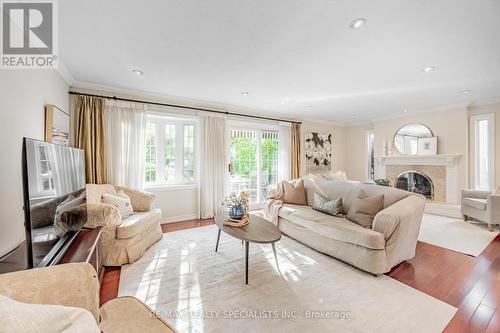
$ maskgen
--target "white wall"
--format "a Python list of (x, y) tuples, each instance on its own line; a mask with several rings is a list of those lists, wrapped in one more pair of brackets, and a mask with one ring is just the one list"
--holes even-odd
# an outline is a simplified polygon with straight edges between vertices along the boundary
[(1, 70), (0, 75), (0, 136), (2, 161), (0, 167), (0, 182), (1, 186), (0, 193), (0, 256), (12, 250), (25, 239), (24, 227), (22, 177), (21, 172), (22, 140), (24, 136), (44, 140), (44, 104), (53, 104), (65, 110), (69, 111), (68, 85), (56, 71), (50, 70)]
[(180, 186), (148, 188), (146, 190), (156, 194), (155, 207), (162, 209), (162, 219), (161, 223), (168, 223), (196, 219), (199, 217), (198, 212), (198, 185), (185, 185), (187, 186), (180, 185)]
[(304, 148), (305, 138), (305, 133), (310, 132), (315, 132), (328, 134), (332, 134), (332, 164), (331, 171), (343, 170), (347, 170), (346, 150), (347, 148), (347, 132), (345, 127), (325, 123), (303, 122), (301, 126), (301, 174), (303, 175), (307, 174)]
[[(374, 144), (375, 156), (382, 155), (382, 144), (383, 140), (393, 143), (393, 138), (398, 129), (407, 124), (414, 122), (421, 123), (430, 128), (434, 136), (438, 136), (438, 154), (462, 154), (459, 166), (459, 188), (463, 188), (467, 187), (467, 140), (468, 118), (466, 108), (456, 108), (431, 112), (405, 116), (384, 120), (376, 121), (371, 125), (366, 125), (348, 128), (348, 137), (349, 143), (348, 156), (348, 166), (349, 176), (353, 179), (364, 181), (365, 149), (365, 134), (367, 129), (373, 128), (374, 132)], [(393, 148), (393, 153), (398, 154), (395, 148)]]

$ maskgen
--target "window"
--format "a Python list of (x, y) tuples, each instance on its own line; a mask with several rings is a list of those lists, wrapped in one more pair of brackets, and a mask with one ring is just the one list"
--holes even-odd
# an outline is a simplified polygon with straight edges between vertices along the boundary
[(278, 132), (274, 131), (261, 131), (261, 173), (260, 177), (261, 189), (261, 193), (260, 195), (261, 201), (267, 199), (268, 190), (272, 187), (278, 183), (279, 149)]
[(145, 180), (147, 185), (178, 184), (191, 184), (195, 182), (195, 139), (196, 125), (195, 121), (170, 117), (151, 115), (148, 119), (146, 131), (146, 153)]
[(266, 198), (269, 189), (278, 183), (279, 169), (279, 142), (278, 131), (267, 129), (249, 129), (244, 128), (234, 128), (230, 130), (230, 157), (231, 169), (230, 176), (231, 192), (250, 191), (250, 204), (262, 203)]
[(493, 148), (494, 142), (494, 114), (488, 114), (471, 117), (471, 126), (472, 132), (471, 139), (473, 140), (474, 162), (474, 180), (476, 189), (486, 190), (490, 190), (494, 188), (494, 146)]
[(375, 180), (374, 171), (374, 134), (372, 130), (366, 132), (366, 181), (368, 182), (372, 182)]
[(51, 165), (48, 154), (47, 147), (43, 142), (37, 142), (36, 147), (37, 155), (36, 153), (37, 164), (36, 162), (37, 169), (38, 191), (37, 191), (39, 195), (51, 195), (55, 194), (55, 190), (53, 177), (52, 172)]

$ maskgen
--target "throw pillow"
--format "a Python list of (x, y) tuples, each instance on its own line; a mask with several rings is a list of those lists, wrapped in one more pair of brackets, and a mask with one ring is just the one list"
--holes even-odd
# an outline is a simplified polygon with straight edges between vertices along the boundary
[(314, 193), (314, 202), (312, 208), (315, 210), (334, 216), (343, 216), (342, 212), (343, 210), (342, 202), (342, 198), (337, 198), (339, 199), (332, 200), (318, 193)]
[(384, 208), (384, 194), (380, 194), (369, 197), (364, 190), (361, 190), (353, 201), (349, 210), (347, 214), (347, 219), (360, 225), (366, 228), (371, 228), (375, 215)]
[(34, 333), (43, 332), (89, 332), (100, 333), (100, 330), (93, 315), (88, 311), (81, 308), (58, 305), (34, 304), (18, 302), (0, 294), (0, 312), (2, 315), (0, 322), (0, 332), (30, 332)]
[(87, 184), (86, 186), (87, 200), (88, 203), (101, 203), (102, 199), (102, 195), (105, 193), (116, 195), (117, 194), (116, 190), (114, 186), (110, 184)]
[(295, 182), (295, 185), (285, 181), (282, 182), (283, 189), (284, 193), (283, 200), (284, 203), (300, 205), (307, 205), (306, 195), (304, 186), (304, 182), (301, 178)]
[(102, 196), (102, 202), (113, 205), (118, 208), (122, 219), (127, 217), (133, 214), (133, 209), (130, 198), (122, 191), (119, 191), (116, 195), (105, 193)]

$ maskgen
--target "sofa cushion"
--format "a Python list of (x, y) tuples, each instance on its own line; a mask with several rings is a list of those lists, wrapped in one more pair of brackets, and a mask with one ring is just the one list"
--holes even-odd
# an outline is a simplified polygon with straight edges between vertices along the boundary
[(284, 204), (279, 213), (279, 217), (309, 230), (313, 233), (315, 233), (331, 239), (365, 247), (370, 249), (381, 250), (385, 249), (385, 239), (383, 234), (370, 229), (366, 229), (357, 224), (346, 219), (325, 214), (314, 210), (308, 206), (304, 206)]
[(304, 186), (304, 182), (301, 178), (294, 184), (284, 181), (282, 183), (284, 195), (283, 198), (283, 202), (285, 203), (301, 205), (307, 205), (307, 201)]
[(474, 198), (464, 197), (462, 200), (463, 204), (470, 207), (481, 210), (486, 210), (487, 208), (487, 199)]
[(384, 208), (384, 194), (379, 194), (372, 196), (368, 196), (364, 190), (360, 190), (357, 197), (353, 202), (349, 210), (347, 215), (347, 219), (360, 225), (365, 228), (371, 228), (375, 215)]
[(156, 209), (151, 211), (145, 212), (136, 212), (123, 220), (123, 222), (117, 228), (116, 232), (117, 238), (122, 239), (130, 238), (135, 236), (149, 229), (156, 224), (157, 224), (161, 216), (161, 209)]

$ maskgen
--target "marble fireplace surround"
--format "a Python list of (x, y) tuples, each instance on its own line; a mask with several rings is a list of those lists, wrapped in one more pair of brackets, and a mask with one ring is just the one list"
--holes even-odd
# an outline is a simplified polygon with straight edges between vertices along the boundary
[(429, 177), (432, 181), (434, 186), (434, 201), (438, 202), (456, 204), (459, 202), (460, 196), (458, 185), (458, 178), (459, 174), (458, 166), (461, 156), (460, 154), (441, 154), (437, 155), (403, 155), (381, 156), (376, 157), (377, 174), (377, 178), (381, 178), (388, 179), (393, 187), (397, 177), (403, 172), (408, 171), (418, 171), (423, 173)]

